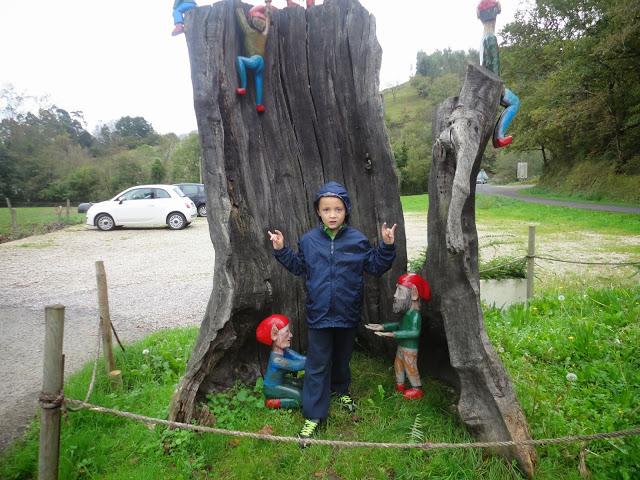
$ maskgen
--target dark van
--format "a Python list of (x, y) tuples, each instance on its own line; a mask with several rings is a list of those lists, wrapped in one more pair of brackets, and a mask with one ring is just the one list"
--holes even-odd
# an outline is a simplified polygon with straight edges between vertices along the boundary
[(198, 215), (199, 216), (203, 217), (207, 215), (206, 196), (203, 184), (197, 183), (181, 183), (173, 185), (180, 187), (184, 194), (191, 199), (196, 206)]

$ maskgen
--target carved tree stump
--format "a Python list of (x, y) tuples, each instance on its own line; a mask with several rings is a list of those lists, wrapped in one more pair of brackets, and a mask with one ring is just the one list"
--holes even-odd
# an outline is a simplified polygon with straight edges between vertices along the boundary
[[(526, 419), (518, 402), (508, 375), (487, 336), (479, 297), (478, 242), (475, 221), (475, 183), (483, 153), (493, 130), (503, 84), (499, 78), (481, 67), (469, 65), (459, 97), (449, 98), (439, 106), (434, 118), (433, 129), (435, 139), (429, 183), (428, 240), (428, 255), (423, 275), (431, 284), (433, 300), (427, 305), (428, 327), (422, 334), (420, 351), (426, 353), (421, 360), (423, 370), (454, 385), (459, 394), (458, 411), (463, 422), (476, 439), (485, 441), (524, 440), (530, 438)], [(534, 447), (501, 448), (497, 452), (509, 459), (515, 459), (523, 472), (529, 477), (533, 477), (536, 455)]]
[[(185, 22), (197, 119), (204, 159), (203, 176), (207, 192), (209, 229), (215, 252), (213, 290), (187, 370), (173, 398), (170, 413), (172, 420), (188, 421), (195, 416), (195, 399), (238, 382), (253, 383), (266, 363), (268, 351), (255, 340), (255, 326), (270, 313), (283, 313), (291, 319), (294, 331), (294, 349), (305, 351), (306, 337), (303, 279), (295, 278), (274, 260), (267, 229), (281, 229), (287, 242), (295, 247), (299, 236), (319, 222), (312, 206), (315, 191), (326, 181), (337, 180), (346, 186), (354, 202), (350, 223), (364, 233), (374, 245), (379, 242), (381, 223), (398, 224), (396, 235), (397, 258), (391, 271), (380, 279), (368, 278), (363, 309), (363, 322), (383, 322), (389, 318), (396, 278), (405, 271), (406, 257), (404, 226), (394, 162), (385, 128), (379, 86), (381, 51), (375, 35), (375, 19), (355, 0), (329, 0), (311, 9), (289, 8), (275, 12), (266, 50), (264, 101), (267, 111), (261, 115), (256, 112), (252, 81), (247, 96), (237, 97), (234, 90), (238, 84), (235, 61), (243, 48), (231, 0), (188, 11)], [(373, 353), (390, 354), (396, 347), (370, 334), (360, 336), (360, 342)]]

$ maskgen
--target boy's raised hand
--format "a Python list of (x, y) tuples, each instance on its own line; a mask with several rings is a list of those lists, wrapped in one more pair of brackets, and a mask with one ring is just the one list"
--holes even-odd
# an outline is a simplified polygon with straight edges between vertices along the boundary
[(395, 232), (397, 225), (398, 224), (394, 224), (391, 228), (388, 228), (386, 223), (385, 221), (382, 225), (381, 230), (382, 238), (384, 243), (389, 245), (394, 244), (395, 240)]
[(278, 230), (274, 230), (274, 232), (268, 231), (268, 233), (274, 249), (279, 250), (283, 248), (284, 246), (284, 237), (282, 233)]

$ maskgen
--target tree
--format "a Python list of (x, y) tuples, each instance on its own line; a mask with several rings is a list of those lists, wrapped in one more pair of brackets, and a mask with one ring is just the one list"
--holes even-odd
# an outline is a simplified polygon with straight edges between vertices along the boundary
[(126, 116), (120, 118), (115, 124), (113, 134), (119, 143), (130, 148), (134, 148), (139, 145), (144, 143), (151, 144), (157, 143), (158, 137), (151, 124), (142, 117), (134, 117)]
[[(199, 9), (187, 18), (186, 35), (193, 72), (193, 88), (204, 162), (203, 173), (208, 198), (209, 228), (215, 252), (213, 289), (201, 328), (184, 376), (173, 399), (169, 418), (185, 420), (198, 416), (197, 400), (212, 391), (226, 388), (238, 381), (252, 384), (266, 365), (266, 353), (255, 340), (255, 327), (269, 312), (289, 315), (296, 333), (296, 351), (306, 343), (304, 311), (304, 283), (291, 277), (273, 258), (266, 231), (278, 227), (294, 245), (301, 234), (318, 223), (312, 205), (315, 189), (330, 179), (342, 182), (354, 197), (349, 221), (377, 244), (382, 220), (400, 224), (396, 232), (397, 257), (392, 270), (380, 278), (368, 278), (364, 295), (363, 319), (370, 324), (390, 315), (396, 280), (406, 267), (406, 251), (399, 193), (391, 151), (385, 131), (378, 81), (381, 53), (371, 15), (355, 0), (326, 0), (321, 6), (307, 10), (292, 7), (275, 13), (266, 53), (265, 113), (258, 115), (251, 98), (237, 98), (233, 88), (237, 81), (235, 70), (227, 68), (241, 49), (231, 1), (216, 2), (205, 12)], [(367, 350), (392, 358), (394, 347), (362, 329), (360, 340)], [(359, 54), (346, 55), (351, 49)]]
[(172, 165), (172, 178), (174, 183), (187, 182), (200, 182), (200, 166), (202, 155), (199, 136), (195, 131), (178, 142), (171, 156), (170, 161)]
[(158, 159), (156, 159), (151, 166), (150, 175), (150, 179), (151, 183), (159, 184), (163, 182), (166, 174), (165, 168), (162, 162)]
[[(486, 333), (479, 294), (478, 241), (475, 220), (475, 189), (482, 156), (495, 125), (494, 120), (502, 93), (503, 86), (497, 77), (481, 67), (469, 64), (465, 81), (459, 95), (448, 99), (440, 105), (433, 120), (434, 138), (432, 167), (429, 180), (428, 243), (429, 247), (426, 264), (421, 273), (431, 284), (432, 299), (424, 306), (429, 319), (428, 327), (420, 339), (421, 369), (452, 384), (458, 393), (457, 410), (464, 424), (475, 437), (485, 441), (500, 440), (524, 441), (530, 439), (527, 422), (509, 377)], [(531, 445), (497, 449), (503, 456), (516, 461), (526, 477), (533, 477), (536, 460), (535, 450)]]
[(514, 137), (521, 139), (514, 145), (522, 149), (541, 148), (548, 168), (593, 159), (608, 161), (620, 172), (628, 172), (640, 147), (640, 21), (640, 4), (633, 0), (569, 0), (541, 0), (529, 9), (518, 14), (515, 21), (504, 28), (505, 43), (503, 68), (505, 81), (522, 99), (522, 107), (514, 126)]

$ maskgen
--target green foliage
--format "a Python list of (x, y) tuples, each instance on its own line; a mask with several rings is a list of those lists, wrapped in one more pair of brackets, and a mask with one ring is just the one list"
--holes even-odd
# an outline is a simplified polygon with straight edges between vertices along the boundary
[(173, 183), (199, 182), (200, 178), (200, 163), (202, 155), (198, 134), (194, 132), (185, 137), (177, 146), (171, 157), (171, 163), (173, 164), (172, 175)]
[(527, 191), (527, 194), (539, 192), (577, 200), (619, 202), (640, 205), (640, 174), (633, 175), (629, 174), (625, 175), (616, 174), (614, 165), (606, 162), (582, 162), (572, 166), (561, 166), (550, 171), (539, 182), (537, 190)]
[(181, 181), (199, 181), (199, 148), (198, 135), (194, 133), (182, 140), (173, 134), (159, 136), (148, 121), (141, 117), (122, 117), (112, 125), (102, 125), (96, 129), (95, 137), (85, 130), (82, 113), (70, 111), (38, 101), (38, 113), (25, 111), (25, 97), (11, 87), (0, 89), (0, 196), (8, 196), (15, 204), (36, 202), (78, 201), (100, 201), (113, 196), (121, 190), (140, 183), (173, 181), (174, 174)]
[(514, 124), (515, 148), (545, 148), (545, 161), (547, 168), (577, 163), (590, 159), (605, 161), (614, 166), (616, 173), (637, 173), (639, 165), (635, 158), (640, 147), (640, 30), (640, 4), (634, 0), (588, 0), (584, 1), (542, 0), (516, 15), (516, 20), (502, 30), (507, 45), (501, 49), (504, 68), (503, 74), (506, 84), (520, 96), (522, 106)]
[[(482, 281), (491, 279), (496, 280), (515, 278), (526, 278), (526, 259), (522, 257), (505, 256), (495, 257), (488, 261), (483, 261), (481, 255), (478, 267), (479, 271), (479, 277)], [(428, 251), (424, 250), (414, 258), (409, 260), (408, 265), (408, 272), (420, 273), (423, 269), (427, 259)]]
[(416, 59), (416, 71), (419, 76), (433, 78), (452, 73), (462, 77), (464, 73), (467, 63), (479, 63), (479, 53), (473, 49), (466, 52), (459, 50), (454, 51), (448, 48), (441, 51), (437, 50), (431, 54), (426, 54), (423, 50), (418, 51)]
[(166, 174), (166, 170), (163, 164), (160, 159), (156, 159), (151, 166), (150, 177), (150, 181), (154, 184), (162, 184), (165, 178)]

